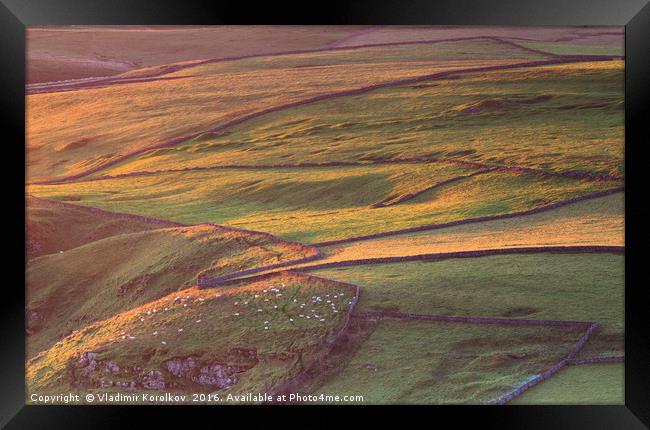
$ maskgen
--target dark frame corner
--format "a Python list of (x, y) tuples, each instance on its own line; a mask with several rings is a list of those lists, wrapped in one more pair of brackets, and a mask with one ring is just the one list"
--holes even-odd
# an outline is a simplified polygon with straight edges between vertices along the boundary
[[(2, 314), (2, 364), (0, 368), (0, 426), (12, 428), (85, 428), (89, 422), (94, 427), (111, 428), (125, 422), (124, 414), (146, 414), (150, 408), (119, 408), (119, 415), (113, 407), (47, 407), (25, 406), (24, 371), (24, 291), (19, 287), (24, 281), (24, 208), (24, 149), (17, 143), (24, 140), (25, 27), (33, 25), (99, 24), (369, 24), (562, 25), (626, 25), (626, 93), (625, 97), (626, 183), (626, 316), (625, 406), (590, 406), (568, 407), (553, 406), (483, 407), (456, 408), (452, 407), (417, 408), (416, 412), (429, 419), (443, 415), (457, 423), (472, 415), (485, 427), (487, 423), (501, 428), (608, 429), (616, 428), (639, 429), (650, 426), (650, 379), (649, 375), (650, 351), (647, 339), (648, 313), (642, 291), (645, 286), (641, 245), (647, 242), (647, 227), (644, 223), (649, 215), (643, 204), (641, 179), (644, 160), (640, 150), (647, 142), (650, 113), (650, 52), (646, 46), (650, 36), (650, 5), (644, 0), (549, 0), (542, 2), (530, 0), (448, 0), (437, 2), (420, 0), (404, 3), (388, 0), (336, 4), (332, 1), (313, 9), (280, 6), (274, 3), (256, 10), (256, 15), (251, 17), (250, 6), (242, 2), (221, 2), (213, 4), (200, 0), (173, 1), (119, 0), (0, 0), (0, 58), (3, 63), (0, 85), (2, 116), (5, 121), (5, 150), (10, 150), (8, 167), (3, 168), (4, 182), (12, 185), (4, 195), (10, 199), (12, 228), (7, 229), (11, 249), (4, 261), (11, 272), (11, 281), (5, 283), (5, 298), (11, 301)], [(155, 407), (157, 418), (169, 418), (177, 409)], [(290, 415), (307, 412), (313, 419), (314, 407), (292, 408)], [(191, 414), (194, 418), (215, 410), (211, 408), (193, 408)], [(278, 409), (258, 407), (254, 415), (263, 416)], [(240, 408), (227, 408), (227, 413), (237, 412)]]

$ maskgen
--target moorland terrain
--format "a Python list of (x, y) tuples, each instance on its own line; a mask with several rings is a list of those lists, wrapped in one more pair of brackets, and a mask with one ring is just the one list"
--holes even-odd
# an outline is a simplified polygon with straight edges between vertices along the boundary
[(296, 392), (318, 395), (363, 395), (365, 403), (623, 403), (624, 191), (623, 29), (616, 27), (348, 27), (103, 27), (33, 28), (28, 30), (26, 251), (27, 391), (54, 394), (61, 392), (209, 393)]

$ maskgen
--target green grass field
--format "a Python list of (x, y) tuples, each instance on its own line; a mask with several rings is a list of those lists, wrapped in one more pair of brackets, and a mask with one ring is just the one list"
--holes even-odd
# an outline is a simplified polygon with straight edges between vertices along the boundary
[(511, 404), (515, 405), (522, 404), (571, 404), (575, 405), (596, 404), (619, 405), (624, 404), (624, 364), (613, 363), (611, 364), (596, 364), (573, 366), (566, 367), (550, 379), (528, 390), (521, 396), (513, 400)]
[(413, 262), (367, 265), (319, 270), (312, 273), (320, 276), (352, 283), (360, 286), (363, 292), (358, 307), (358, 311), (398, 311), (440, 315), (499, 317), (585, 321), (596, 321), (603, 326), (595, 337), (601, 337), (601, 352), (621, 351), (623, 347), (624, 313), (624, 260), (622, 256), (603, 254), (534, 254), (493, 256), (465, 259), (453, 259), (435, 262)]
[[(451, 172), (425, 179), (404, 181), (399, 167), (319, 168), (261, 170), (247, 169), (178, 172), (104, 180), (83, 181), (66, 184), (29, 186), (29, 191), (39, 196), (59, 200), (74, 198), (80, 204), (116, 211), (162, 218), (190, 224), (208, 222), (272, 233), (286, 239), (310, 243), (337, 239), (469, 218), (522, 211), (620, 185), (619, 181), (590, 181), (505, 172), (491, 172), (478, 175), (434, 189), (397, 205), (377, 208), (371, 206), (394, 196), (397, 190), (410, 191), (447, 177)], [(429, 172), (437, 174), (434, 166)]]
[(579, 331), (553, 328), (494, 326), (480, 326), (463, 324), (397, 320), (386, 319), (380, 323), (341, 372), (317, 390), (315, 394), (364, 395), (364, 403), (397, 404), (445, 404), (449, 403), (482, 404), (508, 392), (527, 379), (545, 370), (560, 360), (580, 335)]
[[(408, 233), (323, 247), (322, 251), (328, 255), (325, 261), (330, 262), (369, 258), (392, 257), (425, 254), (504, 248), (545, 246), (600, 245), (624, 246), (624, 197), (623, 192), (608, 196), (583, 201), (538, 213), (519, 217), (473, 223), (457, 226), (412, 233)], [(556, 233), (562, 231), (561, 236)]]

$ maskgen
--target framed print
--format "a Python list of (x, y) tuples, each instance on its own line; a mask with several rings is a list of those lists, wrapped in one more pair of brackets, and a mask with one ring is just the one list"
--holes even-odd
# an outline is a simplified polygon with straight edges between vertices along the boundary
[(642, 185), (648, 102), (648, 30), (650, 7), (640, 2), (457, 2), (425, 3), (367, 2), (325, 7), (318, 13), (299, 15), (275, 4), (273, 14), (244, 5), (161, 2), (4, 2), (2, 7), (3, 115), (8, 121), (7, 191), (16, 226), (6, 229), (12, 247), (7, 266), (17, 278), (5, 288), (15, 302), (7, 305), (3, 357), (3, 423), (10, 428), (86, 428), (89, 421), (114, 428), (125, 412), (144, 415), (153, 408), (166, 416), (181, 406), (201, 414), (313, 413), (332, 407), (409, 407), (409, 413), (442, 414), (459, 421), (471, 415), (504, 428), (643, 428), (650, 423), (647, 332), (641, 247), (645, 234)]

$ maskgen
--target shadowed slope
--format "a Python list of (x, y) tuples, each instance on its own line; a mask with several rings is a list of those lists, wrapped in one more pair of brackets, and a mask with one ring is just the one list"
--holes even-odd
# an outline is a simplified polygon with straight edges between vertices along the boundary
[(31, 356), (67, 334), (88, 324), (193, 285), (199, 276), (211, 277), (254, 267), (298, 259), (317, 254), (316, 249), (298, 244), (281, 241), (269, 235), (235, 231), (212, 225), (191, 226), (160, 229), (112, 236), (67, 251), (35, 258), (29, 264), (27, 274), (28, 355)]
[(106, 76), (121, 73), (127, 70), (181, 61), (224, 56), (267, 53), (286, 50), (317, 48), (339, 40), (358, 31), (357, 26), (245, 26), (98, 26), (34, 27), (27, 28), (28, 55), (28, 83), (66, 80), (96, 76)]
[(110, 213), (91, 208), (63, 203), (29, 196), (27, 200), (26, 247), (28, 260), (39, 256), (67, 250), (88, 243), (114, 235), (178, 226), (175, 222), (136, 217), (126, 214)]

